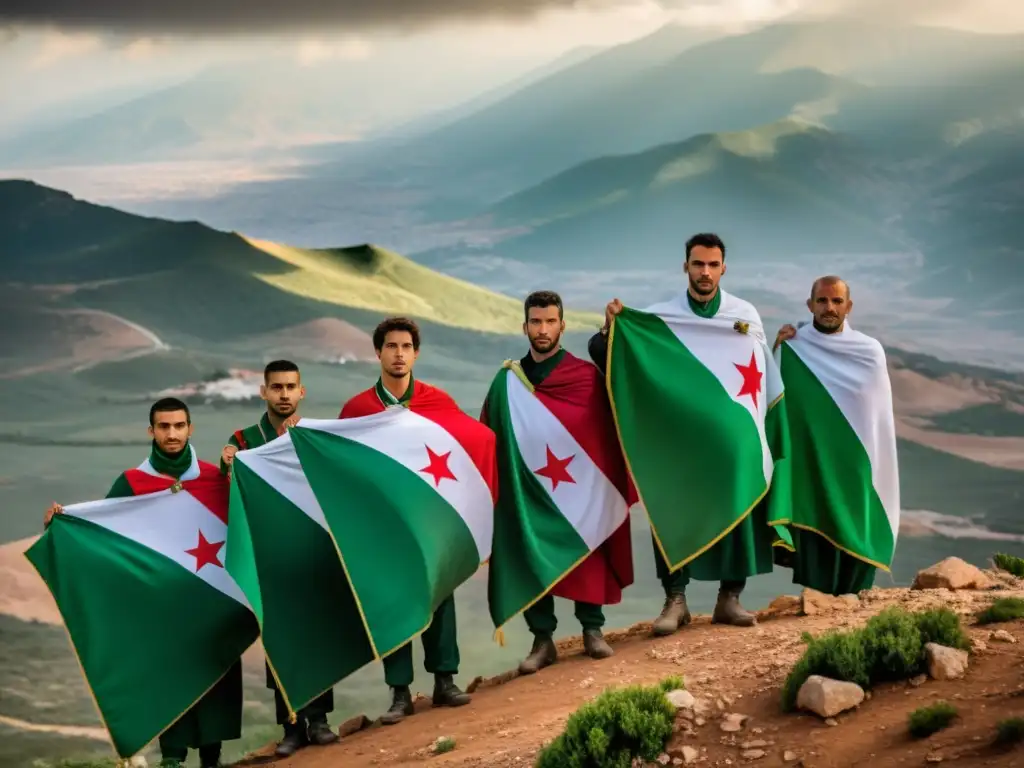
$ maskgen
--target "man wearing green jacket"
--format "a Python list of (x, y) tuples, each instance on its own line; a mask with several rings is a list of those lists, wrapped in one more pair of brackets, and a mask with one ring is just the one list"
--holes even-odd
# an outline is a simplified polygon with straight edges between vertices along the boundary
[[(305, 394), (298, 366), (289, 360), (276, 360), (267, 364), (264, 371), (264, 383), (261, 387), (261, 396), (268, 406), (256, 424), (233, 433), (222, 452), (221, 461), (221, 472), (228, 475), (236, 451), (257, 448), (280, 436), (299, 420), (299, 405)], [(327, 745), (338, 740), (338, 735), (331, 730), (326, 715), (334, 710), (333, 688), (326, 691), (297, 712), (297, 721), (291, 724), (289, 711), (268, 663), (266, 670), (266, 685), (274, 691), (277, 723), (283, 726), (284, 737), (275, 750), (278, 757), (288, 757), (307, 744)], [(304, 595), (297, 591), (295, 599), (303, 599)]]
[[(213, 687), (159, 737), (162, 768), (179, 768), (185, 763), (190, 747), (199, 749), (201, 768), (215, 768), (219, 766), (223, 741), (237, 739), (241, 736), (242, 704), (242, 670), (240, 659)], [(164, 398), (152, 404), (149, 415), (150, 423), (148, 432), (153, 441), (149, 457), (138, 469), (150, 474), (164, 475), (179, 480), (187, 480), (199, 474), (200, 464), (190, 441), (193, 431), (188, 405), (175, 398)], [(108, 492), (106, 498), (130, 497), (136, 495), (127, 472), (119, 475)], [(54, 504), (46, 513), (43, 524), (48, 526), (53, 515), (64, 512), (60, 504)]]

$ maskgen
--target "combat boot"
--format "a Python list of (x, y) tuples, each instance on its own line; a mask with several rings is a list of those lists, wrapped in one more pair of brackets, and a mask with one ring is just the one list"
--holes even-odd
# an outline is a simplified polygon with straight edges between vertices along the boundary
[(322, 716), (322, 719), (310, 720), (308, 730), (308, 739), (310, 743), (322, 746), (333, 743), (339, 740), (338, 734), (332, 731), (327, 721), (326, 716)]
[(757, 624), (756, 617), (744, 609), (739, 602), (739, 595), (743, 589), (728, 588), (722, 587), (719, 592), (718, 599), (712, 617), (712, 623), (724, 624), (741, 627), (751, 627)]
[(284, 736), (275, 749), (275, 755), (279, 757), (290, 757), (297, 751), (308, 744), (305, 727), (305, 723), (300, 719), (296, 724), (288, 723), (284, 725)]
[(557, 659), (557, 649), (551, 637), (535, 637), (530, 654), (519, 664), (518, 670), (521, 675), (526, 675), (536, 673), (541, 669), (554, 663)]
[(680, 627), (691, 623), (691, 615), (687, 605), (685, 594), (681, 593), (667, 595), (662, 612), (652, 624), (653, 635), (660, 636), (672, 635)]
[(465, 705), (469, 703), (471, 699), (470, 695), (462, 691), (455, 683), (451, 674), (437, 674), (435, 677), (435, 685), (433, 693), (433, 705), (436, 707), (456, 707)]
[(393, 701), (388, 711), (382, 715), (380, 719), (382, 724), (387, 725), (392, 725), (401, 722), (405, 717), (413, 715), (415, 711), (410, 690), (407, 686), (403, 686), (394, 688)]
[(583, 645), (586, 654), (592, 658), (597, 659), (604, 659), (614, 655), (614, 651), (605, 639), (600, 629), (585, 629), (583, 633)]

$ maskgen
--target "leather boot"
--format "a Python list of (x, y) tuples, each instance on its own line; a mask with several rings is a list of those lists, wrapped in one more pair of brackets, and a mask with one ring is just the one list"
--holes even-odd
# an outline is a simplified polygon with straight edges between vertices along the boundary
[(333, 743), (339, 740), (338, 734), (332, 731), (325, 717), (321, 720), (310, 720), (308, 730), (308, 738), (310, 743), (322, 746)]
[(739, 597), (741, 590), (721, 588), (719, 592), (718, 599), (712, 617), (712, 623), (724, 624), (741, 627), (753, 627), (756, 623), (756, 617), (744, 609), (739, 602)]
[(297, 723), (293, 724), (289, 723), (284, 726), (284, 737), (275, 750), (275, 755), (279, 757), (288, 757), (293, 755), (297, 751), (308, 744), (306, 734), (305, 723), (300, 719)]
[(691, 622), (691, 615), (687, 605), (685, 594), (678, 593), (667, 595), (662, 612), (653, 623), (652, 628), (653, 634), (657, 636), (665, 636), (673, 634), (677, 629)]
[(530, 654), (519, 664), (518, 670), (521, 675), (526, 675), (535, 673), (541, 669), (554, 663), (557, 659), (557, 649), (551, 637), (535, 637)]
[(461, 691), (454, 681), (452, 675), (448, 674), (437, 674), (435, 677), (435, 685), (433, 695), (433, 705), (436, 707), (456, 707), (465, 705), (469, 703), (471, 699), (470, 695)]
[(392, 704), (388, 711), (381, 716), (380, 721), (385, 725), (392, 725), (401, 722), (405, 717), (413, 715), (415, 711), (410, 690), (405, 686), (394, 688)]
[(583, 633), (583, 645), (586, 654), (592, 658), (597, 659), (604, 659), (614, 655), (614, 651), (603, 636), (601, 630), (597, 629), (586, 629)]

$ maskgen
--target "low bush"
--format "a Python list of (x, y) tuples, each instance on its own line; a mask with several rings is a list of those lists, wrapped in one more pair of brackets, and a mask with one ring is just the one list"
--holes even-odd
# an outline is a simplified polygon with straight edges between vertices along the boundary
[(817, 675), (855, 683), (866, 689), (879, 682), (907, 679), (925, 671), (927, 667), (924, 646), (930, 642), (965, 650), (970, 648), (970, 641), (961, 626), (959, 617), (948, 608), (912, 613), (900, 607), (890, 607), (870, 619), (862, 629), (845, 632), (829, 632), (818, 637), (803, 635), (808, 647), (783, 684), (782, 704), (785, 711), (794, 709), (800, 688), (810, 675)]
[(1024, 599), (1012, 597), (996, 599), (991, 605), (980, 612), (976, 618), (977, 624), (982, 625), (1004, 622), (1024, 618)]
[(1019, 578), (1024, 578), (1024, 558), (1001, 553), (996, 553), (993, 558), (993, 562), (998, 569), (1005, 571)]
[(908, 729), (911, 736), (917, 739), (925, 738), (950, 726), (958, 714), (957, 709), (952, 705), (943, 701), (916, 710), (909, 715), (908, 722)]
[(818, 675), (834, 679), (850, 681), (866, 687), (870, 684), (867, 660), (861, 630), (851, 632), (830, 632), (816, 638), (805, 634), (804, 639), (808, 644), (808, 648), (788, 676), (783, 687), (783, 707), (788, 711), (795, 707), (799, 690), (809, 676)]
[(997, 724), (996, 744), (1002, 746), (1012, 746), (1024, 742), (1024, 718), (1018, 717), (1014, 717), (1003, 720)]
[(630, 768), (634, 758), (652, 762), (661, 754), (672, 732), (675, 709), (665, 698), (664, 691), (681, 687), (682, 679), (671, 678), (658, 685), (646, 687), (637, 686), (608, 690), (584, 705), (571, 715), (564, 731), (539, 754), (535, 768)]
[(932, 642), (946, 647), (970, 651), (972, 646), (969, 638), (962, 626), (960, 617), (954, 612), (946, 608), (939, 608), (912, 614), (915, 618), (922, 638), (922, 646)]

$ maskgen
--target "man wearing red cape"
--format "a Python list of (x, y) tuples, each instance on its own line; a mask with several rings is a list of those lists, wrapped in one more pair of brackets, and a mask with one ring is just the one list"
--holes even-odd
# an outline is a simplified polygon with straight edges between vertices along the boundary
[[(575, 602), (575, 616), (582, 626), (585, 652), (594, 659), (608, 658), (615, 653), (601, 633), (605, 622), (603, 606), (620, 603), (623, 589), (634, 582), (628, 507), (637, 499), (621, 451), (603, 379), (595, 365), (579, 359), (560, 346), (564, 327), (562, 299), (554, 292), (540, 291), (530, 294), (524, 302), (524, 331), (531, 349), (519, 362), (510, 364), (518, 377), (528, 380), (532, 394), (557, 421), (554, 429), (570, 434), (575, 449), (571, 458), (549, 456), (547, 466), (511, 468), (523, 446), (502, 452), (503, 431), (513, 433), (507, 414), (509, 410), (505, 379), (498, 376), (484, 404), (480, 419), (493, 428), (499, 440), (499, 496), (489, 587), (492, 616), (497, 624), (520, 608), (525, 597), (531, 604), (522, 612), (534, 639), (531, 651), (518, 667), (521, 674), (531, 674), (555, 662), (558, 654), (552, 637), (557, 625), (554, 596)], [(577, 533), (567, 529), (564, 536), (547, 532), (547, 542), (531, 537), (530, 510), (508, 511), (509, 487), (529, 480), (507, 481), (511, 474), (534, 475), (554, 501), (559, 483), (571, 491), (580, 488), (571, 474), (588, 461), (608, 480), (601, 482), (611, 490), (602, 506), (613, 504), (615, 517), (607, 517), (607, 510), (582, 509), (582, 514), (601, 514), (604, 519), (623, 520), (603, 542), (551, 587), (538, 572), (542, 566), (550, 574), (555, 559), (546, 552), (560, 548), (558, 538), (573, 539)], [(529, 506), (537, 497), (527, 493), (512, 505)], [(516, 541), (499, 541), (503, 533)], [(533, 553), (522, 551), (530, 547), (529, 539), (536, 549)], [(532, 424), (539, 436), (543, 429)], [(527, 599), (532, 583), (535, 592)], [(538, 573), (530, 575), (531, 565)]]
[[(382, 412), (389, 408), (407, 408), (427, 418), (460, 409), (452, 397), (440, 389), (413, 378), (413, 367), (420, 349), (420, 332), (416, 323), (409, 318), (393, 317), (381, 322), (374, 331), (373, 343), (381, 365), (381, 375), (374, 386), (352, 397), (343, 406), (338, 418), (356, 418)], [(454, 595), (450, 595), (436, 608), (431, 623), (421, 636), (424, 652), (424, 667), (435, 677), (433, 706), (457, 707), (470, 703), (470, 696), (459, 688), (453, 680), (460, 665)], [(392, 705), (380, 720), (385, 725), (396, 724), (415, 712), (410, 687), (414, 678), (412, 643), (408, 643), (383, 659), (385, 681), (393, 691)], [(471, 419), (466, 418), (470, 427), (477, 423)]]

